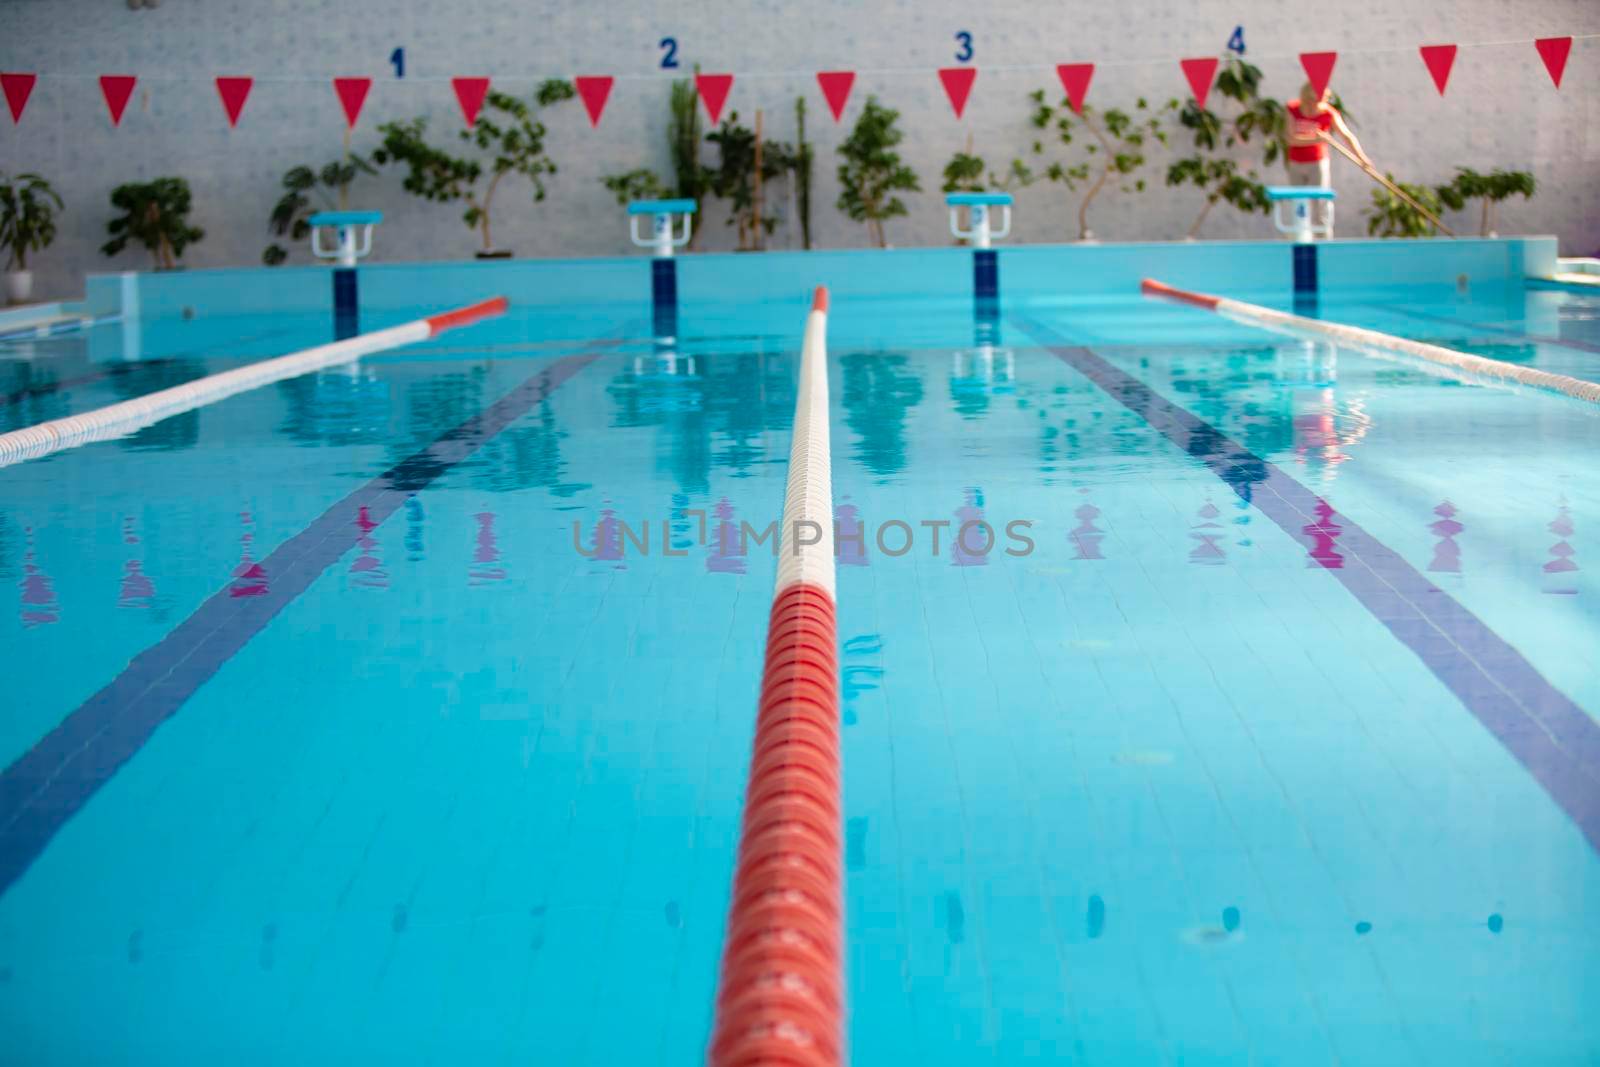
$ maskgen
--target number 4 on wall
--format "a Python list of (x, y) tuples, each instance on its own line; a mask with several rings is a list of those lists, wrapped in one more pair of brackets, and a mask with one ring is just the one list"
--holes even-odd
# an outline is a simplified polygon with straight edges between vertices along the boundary
[(1243, 28), (1242, 25), (1236, 27), (1229, 39), (1226, 46), (1228, 50), (1236, 53), (1241, 56), (1245, 54), (1246, 50)]

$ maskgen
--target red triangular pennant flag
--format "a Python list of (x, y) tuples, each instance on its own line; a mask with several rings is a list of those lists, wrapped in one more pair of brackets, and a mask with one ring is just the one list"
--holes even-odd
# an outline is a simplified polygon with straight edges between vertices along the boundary
[(486, 77), (452, 77), (451, 82), (466, 124), (470, 127), (474, 125), (479, 114), (490, 87), (490, 79)]
[(856, 74), (852, 71), (829, 71), (817, 73), (816, 77), (825, 99), (836, 122), (840, 120), (844, 108), (853, 86)]
[(333, 79), (333, 84), (343, 111), (347, 120), (347, 127), (353, 129), (357, 122), (372, 83), (371, 77), (339, 77)]
[(1075, 113), (1081, 114), (1088, 89), (1094, 70), (1094, 63), (1059, 64), (1056, 69), (1070, 105)]
[(239, 118), (253, 85), (253, 77), (226, 77), (220, 76), (215, 79), (216, 86), (228, 119), (230, 127), (236, 127)]
[(1441, 96), (1445, 93), (1446, 87), (1457, 52), (1457, 45), (1444, 45), (1421, 46), (1419, 50), (1422, 58)]
[(119, 126), (129, 100), (136, 84), (136, 77), (123, 75), (103, 75), (98, 78), (113, 126)]
[(3, 92), (15, 124), (18, 123), (36, 82), (36, 73), (0, 73), (0, 88)]
[(1559, 88), (1572, 44), (1572, 36), (1538, 39), (1534, 43), (1541, 58), (1557, 89)]
[(1325, 52), (1301, 53), (1300, 59), (1308, 79), (1319, 100), (1328, 87), (1337, 57), (1337, 52)]
[(734, 79), (734, 74), (695, 74), (696, 89), (713, 125), (719, 122), (722, 110), (731, 90)]
[(573, 79), (576, 89), (590, 118), (592, 127), (597, 127), (614, 83), (613, 76), (578, 76)]
[(1203, 111), (1220, 61), (1215, 57), (1180, 59), (1180, 66), (1191, 88), (1192, 94), (1198, 107)]
[(972, 67), (940, 68), (938, 74), (957, 118), (961, 118), (977, 74), (977, 69)]

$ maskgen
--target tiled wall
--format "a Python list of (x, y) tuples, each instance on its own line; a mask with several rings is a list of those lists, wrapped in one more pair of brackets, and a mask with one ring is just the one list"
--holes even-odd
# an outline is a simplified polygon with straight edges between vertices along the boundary
[[(526, 93), (542, 77), (607, 72), (619, 78), (598, 131), (574, 100), (548, 116), (550, 150), (562, 167), (541, 205), (513, 178), (497, 198), (496, 237), (522, 257), (631, 255), (623, 216), (597, 178), (645, 164), (666, 172), (665, 126), (669, 73), (659, 69), (661, 38), (676, 37), (681, 68), (740, 72), (728, 105), (747, 123), (763, 107), (769, 136), (793, 138), (795, 97), (806, 95), (818, 160), (812, 216), (820, 248), (861, 247), (867, 235), (837, 211), (836, 148), (869, 92), (901, 111), (905, 156), (921, 176), (924, 192), (908, 196), (909, 215), (888, 226), (895, 245), (937, 245), (949, 242), (938, 187), (943, 164), (967, 143), (999, 168), (1032, 140), (1026, 93), (1055, 85), (1052, 64), (1085, 59), (1099, 62), (1089, 100), (1101, 106), (1126, 105), (1141, 93), (1159, 102), (1186, 92), (1176, 59), (1219, 52), (1237, 24), (1273, 96), (1297, 91), (1300, 50), (1339, 49), (1334, 84), (1358, 122), (1358, 134), (1380, 164), (1408, 180), (1444, 181), (1455, 164), (1531, 168), (1542, 186), (1535, 200), (1503, 208), (1501, 233), (1558, 233), (1564, 254), (1593, 253), (1600, 239), (1600, 40), (1577, 41), (1558, 93), (1528, 44), (1462, 48), (1447, 97), (1439, 98), (1414, 48), (1420, 43), (1503, 41), (1600, 30), (1600, 6), (1589, 0), (1438, 0), (1407, 4), (1334, 0), (1301, 11), (1264, 0), (1163, 0), (1136, 10), (1100, 3), (821, 0), (802, 6), (755, 0), (734, 4), (623, 0), (604, 5), (493, 0), (274, 0), (164, 0), (158, 8), (134, 10), (115, 0), (7, 0), (0, 4), (0, 70), (36, 70), (41, 76), (20, 127), (0, 114), (0, 170), (37, 170), (53, 180), (67, 201), (59, 241), (38, 260), (40, 298), (77, 295), (85, 271), (147, 268), (143, 250), (102, 257), (109, 189), (123, 181), (177, 173), (190, 179), (206, 237), (185, 259), (195, 267), (256, 265), (268, 240), (267, 217), (285, 168), (339, 155), (343, 123), (328, 77), (365, 74), (376, 78), (354, 145), (370, 149), (381, 121), (423, 114), (452, 138), (460, 122), (448, 78), (489, 73), (500, 87)], [(385, 211), (373, 260), (449, 259), (470, 256), (477, 237), (461, 223), (459, 205), (426, 203), (404, 194), (394, 174), (359, 185), (358, 205)], [(1181, 238), (1202, 204), (1198, 192), (1164, 187), (1165, 155), (1156, 155), (1144, 194), (1106, 193), (1094, 207), (1093, 229), (1108, 241)], [(1074, 196), (1043, 183), (1020, 193), (1013, 243), (1058, 242), (1076, 237)], [(932, 71), (954, 63), (957, 31), (971, 32), (978, 79), (964, 119), (955, 121)], [(817, 69), (862, 70), (842, 127), (832, 124), (812, 76)], [(258, 80), (238, 128), (229, 130), (210, 79), (217, 74), (251, 74)], [(1360, 233), (1369, 179), (1335, 160), (1343, 233)], [(141, 76), (121, 128), (111, 129), (96, 80), (104, 72)], [(1221, 209), (1206, 223), (1207, 237), (1261, 237), (1268, 223)], [(727, 249), (734, 242), (722, 211), (707, 215), (706, 248)], [(772, 248), (797, 247), (796, 227), (780, 223)], [(398, 81), (387, 59), (396, 46), (406, 49), (406, 76)], [(1476, 215), (1456, 220), (1473, 233)]]

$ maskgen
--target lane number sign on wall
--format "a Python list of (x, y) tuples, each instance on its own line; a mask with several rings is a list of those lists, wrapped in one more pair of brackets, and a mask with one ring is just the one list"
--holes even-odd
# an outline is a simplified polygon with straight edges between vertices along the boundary
[(969, 31), (960, 31), (953, 36), (960, 46), (954, 56), (955, 61), (962, 63), (970, 62), (974, 56), (973, 37)]
[(1245, 55), (1246, 49), (1242, 25), (1235, 28), (1226, 45), (1227, 49), (1241, 56)]
[(405, 51), (403, 47), (396, 47), (392, 52), (389, 58), (389, 61), (395, 69), (395, 76), (398, 78), (403, 78), (405, 73)]
[(661, 69), (678, 69), (679, 65), (677, 58), (678, 44), (676, 38), (671, 36), (659, 39), (658, 48), (663, 52), (660, 63)]

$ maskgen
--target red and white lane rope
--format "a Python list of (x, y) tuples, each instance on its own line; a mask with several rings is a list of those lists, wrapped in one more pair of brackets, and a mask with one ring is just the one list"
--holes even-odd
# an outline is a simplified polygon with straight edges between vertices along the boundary
[(94, 410), (0, 434), (0, 468), (84, 444), (123, 436), (170, 417), (261, 386), (349, 362), (376, 352), (426, 340), (444, 331), (504, 313), (509, 303), (504, 296), (352, 338), (261, 361)]
[(841, 768), (839, 750), (839, 698), (826, 357), (827, 290), (818, 288), (806, 325), (782, 528), (778, 577), (769, 623), (765, 664), (709, 1060), (714, 1067), (835, 1067), (845, 1061), (844, 1016)]
[(1249, 303), (1175, 288), (1151, 279), (1143, 279), (1141, 289), (1145, 294), (1212, 310), (1236, 321), (1299, 335), (1312, 334), (1326, 337), (1351, 347), (1402, 353), (1461, 370), (1517, 384), (1551, 390), (1585, 401), (1600, 403), (1600, 384), (1399, 337), (1368, 329), (1295, 315)]

